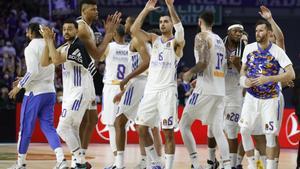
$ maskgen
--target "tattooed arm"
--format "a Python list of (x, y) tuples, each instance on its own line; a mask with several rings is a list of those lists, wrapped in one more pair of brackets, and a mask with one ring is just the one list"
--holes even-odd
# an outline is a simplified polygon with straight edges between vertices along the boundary
[(211, 45), (211, 41), (210, 40), (207, 36), (207, 33), (203, 32), (200, 33), (195, 36), (195, 46), (194, 44), (195, 52), (196, 54), (199, 59), (198, 63), (187, 72), (184, 75), (184, 80), (186, 81), (190, 81), (193, 75), (200, 72), (203, 72), (206, 68), (209, 63), (210, 56), (209, 51)]

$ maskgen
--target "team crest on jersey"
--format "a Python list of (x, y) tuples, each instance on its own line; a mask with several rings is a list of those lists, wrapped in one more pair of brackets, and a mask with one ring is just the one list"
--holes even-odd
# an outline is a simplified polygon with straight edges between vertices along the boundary
[(170, 47), (171, 46), (171, 42), (167, 42), (166, 47)]

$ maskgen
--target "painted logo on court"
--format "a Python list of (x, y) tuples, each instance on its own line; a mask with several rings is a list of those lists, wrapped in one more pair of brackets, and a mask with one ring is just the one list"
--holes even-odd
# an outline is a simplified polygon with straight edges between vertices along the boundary
[[(107, 141), (109, 141), (109, 130), (108, 126), (103, 124), (101, 121), (101, 116), (102, 112), (101, 111), (98, 115), (98, 122), (96, 126), (96, 129), (98, 136)], [(126, 131), (129, 131), (130, 130), (135, 132), (136, 130), (134, 124), (134, 122), (130, 120), (127, 124), (126, 127)]]
[(293, 113), (291, 113), (287, 119), (286, 128), (286, 136), (289, 143), (294, 146), (298, 145), (300, 136), (300, 132), (297, 120), (297, 118), (294, 111)]

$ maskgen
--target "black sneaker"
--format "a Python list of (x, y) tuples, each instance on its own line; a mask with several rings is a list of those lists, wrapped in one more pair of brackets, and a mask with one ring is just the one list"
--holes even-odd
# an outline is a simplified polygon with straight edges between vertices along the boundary
[(207, 160), (207, 164), (208, 164), (206, 168), (207, 169), (217, 169), (219, 166), (219, 161), (218, 163), (217, 159), (215, 159), (215, 162), (211, 161), (212, 160)]

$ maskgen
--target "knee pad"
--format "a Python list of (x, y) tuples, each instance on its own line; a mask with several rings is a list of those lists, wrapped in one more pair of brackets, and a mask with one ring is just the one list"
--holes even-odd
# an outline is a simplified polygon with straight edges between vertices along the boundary
[(59, 125), (58, 125), (56, 130), (59, 136), (65, 141), (66, 139), (66, 133), (70, 132), (71, 131), (70, 128), (71, 130), (70, 126), (69, 126), (66, 124), (60, 122)]
[(238, 134), (238, 127), (234, 125), (226, 125), (225, 127), (225, 131), (227, 135), (228, 139), (236, 139)]
[(266, 134), (266, 143), (267, 147), (271, 148), (276, 147), (276, 141), (275, 134)]
[(213, 127), (209, 125), (208, 124), (207, 135), (209, 138), (213, 138), (214, 136), (213, 131)]
[(251, 135), (251, 130), (247, 129), (249, 128), (242, 127), (240, 132), (241, 132), (242, 137), (242, 141), (243, 145), (245, 151), (249, 151), (254, 149), (254, 146)]

